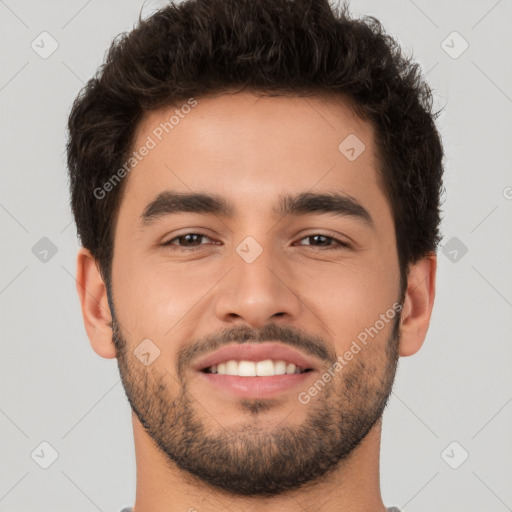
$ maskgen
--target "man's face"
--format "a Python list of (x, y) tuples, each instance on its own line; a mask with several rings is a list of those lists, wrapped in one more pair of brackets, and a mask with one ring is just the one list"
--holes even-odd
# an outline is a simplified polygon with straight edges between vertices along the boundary
[[(112, 273), (113, 324), (119, 367), (125, 389), (135, 414), (169, 461), (206, 483), (240, 495), (276, 494), (319, 479), (342, 462), (377, 423), (390, 393), (398, 358), (399, 314), (389, 315), (399, 299), (399, 268), (391, 209), (378, 182), (372, 126), (356, 117), (344, 102), (315, 98), (260, 97), (245, 93), (203, 99), (158, 141), (159, 125), (168, 121), (174, 110), (152, 112), (139, 127), (133, 150), (139, 150), (151, 138), (157, 143), (130, 173), (122, 199), (115, 234)], [(264, 376), (218, 375), (205, 368), (210, 355), (229, 346), (248, 349), (249, 345), (272, 349), (263, 355), (248, 351), (222, 356), (223, 360), (247, 360), (239, 368), (282, 371), (283, 364), (256, 363), (265, 360), (284, 360), (289, 372), (291, 360), (301, 360), (309, 371), (299, 374)], [(167, 193), (212, 195), (225, 201), (231, 211), (173, 212)], [(297, 204), (308, 208), (282, 213), (282, 196), (335, 193), (344, 197), (336, 214), (331, 203), (311, 202), (310, 195)], [(290, 349), (293, 353), (278, 353), (275, 345)], [(216, 366), (229, 373), (238, 365)], [(365, 146), (354, 147), (354, 134)]]

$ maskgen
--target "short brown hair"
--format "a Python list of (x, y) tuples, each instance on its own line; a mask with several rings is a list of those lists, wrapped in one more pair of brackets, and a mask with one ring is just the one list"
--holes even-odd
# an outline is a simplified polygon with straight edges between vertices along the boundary
[(187, 0), (178, 4), (171, 3), (145, 20), (141, 19), (133, 30), (114, 39), (102, 66), (75, 99), (69, 118), (67, 151), (72, 208), (81, 242), (97, 260), (108, 286), (110, 275), (115, 225), (124, 186), (122, 182), (100, 200), (93, 193), (123, 165), (132, 148), (135, 132), (143, 115), (149, 111), (178, 104), (191, 97), (197, 98), (234, 89), (255, 91), (269, 95), (303, 95), (342, 94), (351, 98), (360, 117), (371, 122), (376, 129), (376, 145), (381, 166), (380, 178), (393, 213), (402, 281), (410, 264), (436, 249), (439, 242), (440, 196), (442, 189), (442, 144), (434, 123), (438, 113), (432, 113), (432, 93), (422, 76), (418, 65), (402, 55), (398, 43), (384, 31), (379, 21), (372, 17), (352, 19), (345, 4), (333, 11), (327, 0)]

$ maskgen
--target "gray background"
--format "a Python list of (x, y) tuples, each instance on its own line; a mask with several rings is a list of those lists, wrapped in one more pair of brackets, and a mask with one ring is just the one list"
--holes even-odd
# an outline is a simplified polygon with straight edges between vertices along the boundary
[[(113, 36), (132, 27), (141, 9), (145, 16), (165, 2), (77, 0), (43, 2), (0, 0), (0, 70), (1, 246), (0, 305), (2, 336), (0, 366), (0, 511), (117, 511), (135, 500), (135, 465), (130, 412), (119, 378), (116, 361), (102, 359), (92, 351), (84, 330), (74, 283), (77, 242), (69, 208), (64, 150), (66, 121), (73, 98), (100, 63)], [(425, 345), (417, 355), (401, 360), (394, 392), (383, 425), (381, 480), (384, 502), (408, 512), (432, 511), (471, 512), (512, 510), (512, 349), (511, 337), (512, 311), (512, 232), (510, 223), (512, 206), (512, 69), (510, 65), (512, 6), (511, 0), (451, 1), (352, 1), (353, 13), (374, 15), (422, 65), (435, 92), (437, 107), (447, 106), (438, 122), (446, 150), (446, 190), (443, 251), (439, 253), (437, 296), (431, 327)], [(45, 59), (30, 47), (34, 40), (39, 52), (51, 50), (51, 40), (40, 35), (45, 30), (58, 42), (57, 50)], [(47, 441), (59, 455), (47, 470), (39, 466), (51, 462), (51, 449), (41, 442)]]

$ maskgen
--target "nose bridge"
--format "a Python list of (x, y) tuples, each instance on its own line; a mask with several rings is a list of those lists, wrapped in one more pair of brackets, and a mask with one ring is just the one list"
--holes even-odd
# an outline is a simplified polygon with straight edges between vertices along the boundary
[(221, 284), (218, 294), (216, 306), (216, 313), (221, 319), (226, 320), (240, 317), (253, 326), (262, 325), (270, 321), (272, 317), (278, 314), (295, 317), (299, 315), (300, 302), (297, 296), (293, 291), (293, 283), (288, 283), (287, 274), (284, 270), (284, 264), (272, 242), (270, 236), (261, 244), (253, 237), (246, 237), (235, 249), (231, 259), (232, 270)]

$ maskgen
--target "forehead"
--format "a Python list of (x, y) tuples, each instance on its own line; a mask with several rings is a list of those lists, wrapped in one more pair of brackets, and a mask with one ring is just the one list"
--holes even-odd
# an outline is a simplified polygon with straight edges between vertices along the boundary
[(378, 161), (375, 154), (373, 126), (354, 113), (348, 100), (342, 97), (263, 97), (250, 93), (238, 93), (193, 99), (173, 106), (148, 113), (138, 127), (132, 150), (143, 158), (132, 159), (132, 169), (129, 173), (121, 209), (137, 210), (139, 216), (146, 204), (164, 190), (191, 192), (215, 191), (246, 211), (263, 211), (274, 206), (270, 199), (283, 193), (327, 191), (340, 191), (353, 197), (364, 195), (374, 207), (385, 206), (383, 194), (378, 183)]

